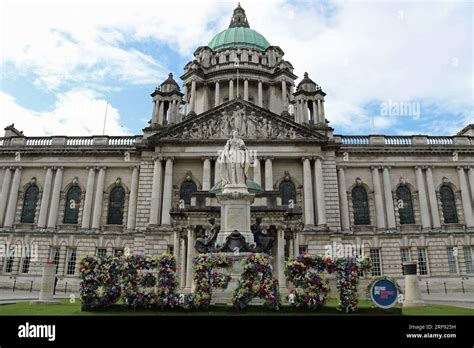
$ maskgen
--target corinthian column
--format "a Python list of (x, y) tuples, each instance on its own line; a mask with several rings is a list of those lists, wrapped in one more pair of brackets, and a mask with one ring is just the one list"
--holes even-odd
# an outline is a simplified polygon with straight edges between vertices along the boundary
[(268, 191), (272, 191), (273, 189), (273, 174), (272, 163), (272, 159), (271, 157), (267, 157), (265, 160), (265, 190)]
[(469, 182), (470, 183), (471, 195), (472, 200), (474, 203), (474, 167), (472, 166), (470, 166), (468, 170)]
[(99, 229), (100, 227), (102, 211), (103, 195), (104, 195), (105, 179), (106, 167), (101, 167), (98, 174), (96, 191), (95, 198), (93, 215), (92, 226), (93, 229)]
[(371, 167), (372, 174), (372, 178), (374, 189), (375, 204), (376, 214), (376, 220), (377, 228), (381, 229), (385, 229), (384, 209), (380, 179), (378, 167)]
[(348, 207), (347, 192), (345, 174), (343, 167), (338, 167), (338, 180), (339, 194), (340, 208), (341, 230), (344, 231), (349, 230), (350, 226), (349, 212)]
[(82, 218), (82, 229), (90, 229), (91, 214), (91, 210), (92, 206), (93, 196), (95, 181), (95, 167), (89, 167), (89, 170), (85, 196)]
[(261, 185), (261, 167), (260, 160), (256, 157), (254, 161), (253, 174), (253, 181), (259, 185), (260, 187)]
[(158, 124), (159, 104), (158, 106), (158, 102), (159, 103), (157, 100), (153, 100), (152, 120), (152, 124)]
[(259, 107), (263, 107), (263, 99), (262, 86), (262, 82), (260, 81), (258, 81), (257, 104)]
[(203, 173), (202, 190), (205, 191), (209, 191), (211, 187), (211, 163), (209, 158), (204, 158), (203, 161)]
[(285, 237), (284, 239), (285, 231), (283, 230), (279, 230), (278, 233), (278, 244), (277, 251), (278, 273), (278, 280), (280, 288), (285, 287), (286, 283), (284, 272), (285, 264)]
[(324, 225), (327, 223), (326, 218), (325, 200), (323, 172), (322, 165), (322, 160), (320, 157), (315, 158), (314, 166), (315, 180), (316, 196), (315, 194), (316, 200), (317, 221), (317, 225)]
[(244, 94), (243, 99), (246, 101), (248, 101), (248, 81), (246, 78), (244, 81)]
[(216, 157), (215, 161), (214, 162), (214, 185), (216, 185), (220, 180), (220, 166), (219, 157)]
[(190, 228), (189, 227), (187, 236), (188, 238), (187, 248), (186, 277), (186, 288), (189, 292), (191, 290), (193, 278), (192, 268), (194, 251), (193, 253), (194, 243), (194, 231)]
[(127, 229), (132, 230), (135, 228), (136, 218), (137, 203), (138, 187), (138, 167), (134, 166), (132, 169), (132, 175), (130, 191), (129, 202), (127, 221)]
[(314, 225), (314, 212), (313, 195), (312, 182), (310, 161), (309, 158), (303, 158), (303, 177), (304, 199), (304, 207), (305, 225)]
[[(46, 222), (50, 197), (52, 182), (52, 168), (48, 166), (46, 173), (45, 180), (43, 188), (43, 192), (41, 201), (40, 210), (38, 221), (38, 228), (42, 228), (46, 227)], [(66, 204), (68, 204), (67, 201)]]
[(173, 180), (173, 159), (168, 158), (166, 162), (165, 171), (164, 185), (163, 194), (162, 217), (162, 225), (170, 225), (171, 221), (171, 217), (169, 213), (170, 213), (172, 201), (172, 192), (173, 188), (172, 184)]
[(12, 174), (12, 170), (8, 167), (6, 169), (5, 167), (5, 172), (3, 180), (2, 189), (0, 196), (0, 227), (2, 227), (4, 222), (5, 212), (6, 207), (8, 198), (8, 195), (10, 187)]
[(472, 213), (472, 209), (471, 198), (469, 194), (469, 190), (466, 178), (463, 167), (457, 166), (458, 178), (460, 185), (463, 208), (465, 221), (467, 227), (473, 227), (474, 225)]
[(4, 227), (12, 227), (14, 222), (19, 189), (21, 177), (21, 167), (16, 167), (15, 172), (13, 178), (13, 182), (11, 187), (10, 192), (5, 218)]
[(219, 105), (220, 103), (220, 88), (219, 81), (216, 81), (215, 84), (215, 101), (214, 105), (215, 107)]
[(436, 194), (432, 171), (432, 167), (427, 167), (426, 172), (427, 187), (429, 199), (429, 204), (431, 209), (431, 213), (433, 225), (433, 228), (440, 228), (441, 224), (440, 223), (440, 219), (437, 199), (437, 195)]
[(51, 201), (51, 206), (47, 226), (49, 228), (55, 228), (56, 226), (59, 207), (60, 196), (63, 177), (63, 167), (58, 167), (56, 171), (56, 175), (55, 175), (53, 191)]
[(190, 106), (189, 113), (193, 113), (195, 110), (196, 91), (196, 81), (194, 80), (192, 80), (191, 85), (191, 91), (190, 102)]
[(389, 167), (385, 166), (383, 169), (383, 181), (384, 187), (385, 205), (387, 220), (387, 224), (389, 229), (393, 229), (396, 227), (395, 216), (395, 211), (393, 203), (393, 199), (391, 187), (389, 171)]
[(161, 187), (162, 179), (162, 171), (161, 158), (157, 157), (154, 161), (154, 168), (152, 188), (152, 193), (150, 209), (150, 217), (149, 223), (153, 225), (159, 224), (160, 220), (161, 207), (162, 185)]
[(234, 98), (234, 85), (233, 80), (230, 80), (229, 83), (229, 100), (233, 100)]
[(430, 219), (428, 209), (428, 204), (426, 195), (425, 186), (423, 175), (422, 168), (418, 166), (415, 167), (416, 173), (416, 179), (418, 191), (419, 200), (421, 217), (422, 225), (423, 228), (429, 228), (431, 227), (430, 223)]

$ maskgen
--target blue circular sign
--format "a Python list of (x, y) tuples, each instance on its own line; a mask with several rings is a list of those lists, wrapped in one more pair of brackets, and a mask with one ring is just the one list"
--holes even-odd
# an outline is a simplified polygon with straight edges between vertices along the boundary
[(374, 303), (379, 307), (386, 309), (390, 308), (397, 303), (398, 295), (398, 291), (396, 285), (391, 281), (387, 279), (382, 279), (375, 281), (372, 285), (370, 292), (371, 298)]

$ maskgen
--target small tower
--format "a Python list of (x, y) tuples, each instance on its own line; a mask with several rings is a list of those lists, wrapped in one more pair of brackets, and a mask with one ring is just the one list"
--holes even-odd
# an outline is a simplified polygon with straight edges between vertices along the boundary
[(154, 128), (160, 126), (164, 126), (175, 123), (180, 122), (179, 108), (182, 102), (183, 95), (180, 91), (180, 87), (173, 78), (173, 74), (169, 72), (168, 78), (158, 87), (155, 90), (151, 95), (153, 99), (153, 107), (151, 127)]
[(238, 2), (238, 6), (234, 10), (229, 27), (229, 28), (240, 27), (250, 28), (248, 21), (246, 17), (245, 11), (240, 5)]
[(297, 91), (293, 94), (295, 98), (295, 121), (299, 123), (316, 124), (326, 126), (326, 123), (324, 109), (324, 96), (326, 95), (318, 85), (308, 77), (308, 73), (305, 71), (303, 80), (297, 85)]

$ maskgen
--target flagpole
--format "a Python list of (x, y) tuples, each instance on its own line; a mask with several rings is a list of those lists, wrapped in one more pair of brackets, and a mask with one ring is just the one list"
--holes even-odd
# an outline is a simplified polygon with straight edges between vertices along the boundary
[(103, 130), (102, 135), (105, 135), (105, 130), (107, 115), (108, 105), (108, 101), (106, 104), (105, 116), (104, 117)]

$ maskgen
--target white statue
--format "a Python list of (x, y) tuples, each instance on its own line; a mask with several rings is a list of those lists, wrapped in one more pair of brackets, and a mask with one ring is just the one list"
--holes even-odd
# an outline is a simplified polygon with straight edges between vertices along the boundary
[(248, 150), (245, 145), (244, 141), (240, 138), (237, 130), (233, 130), (232, 134), (232, 138), (228, 140), (219, 158), (220, 164), (220, 174), (222, 182), (222, 188), (228, 185), (246, 185), (248, 170), (250, 163), (250, 159)]

